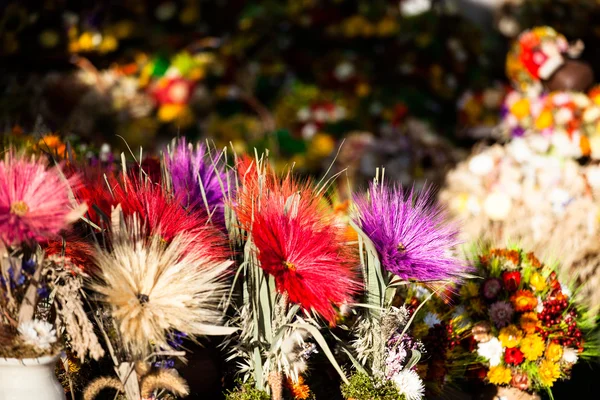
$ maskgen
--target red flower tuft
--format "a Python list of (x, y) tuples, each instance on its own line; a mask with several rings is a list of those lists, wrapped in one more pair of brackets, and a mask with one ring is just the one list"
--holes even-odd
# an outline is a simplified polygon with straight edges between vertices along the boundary
[[(319, 199), (309, 187), (298, 185), (289, 176), (281, 181), (271, 173), (267, 173), (263, 175), (262, 188), (258, 197), (254, 196), (257, 187), (252, 187), (248, 190), (240, 190), (236, 210), (242, 226), (251, 231), (261, 266), (266, 272), (274, 276), (278, 291), (288, 295), (290, 301), (299, 304), (306, 310), (313, 310), (333, 325), (336, 319), (335, 307), (352, 301), (352, 296), (360, 290), (355, 267), (358, 263), (356, 257), (343, 246), (344, 229), (335, 224), (332, 215), (319, 206)], [(248, 181), (258, 183), (258, 179)]]
[(70, 260), (75, 265), (81, 269), (81, 271), (89, 273), (92, 265), (92, 259), (95, 249), (93, 245), (79, 238), (76, 234), (70, 233), (65, 236), (64, 241), (62, 239), (49, 241), (43, 248), (47, 256), (58, 255)]
[(506, 348), (505, 351), (505, 362), (508, 364), (515, 365), (519, 365), (523, 362), (524, 358), (524, 356), (522, 352), (517, 348)]
[(512, 292), (517, 290), (520, 284), (521, 280), (521, 276), (520, 272), (516, 271), (507, 271), (503, 273), (502, 277), (504, 284), (504, 285), (507, 290)]
[[(94, 205), (107, 216), (111, 216), (111, 209), (119, 204), (125, 216), (130, 218), (135, 214), (140, 218), (147, 236), (158, 235), (163, 239), (168, 242), (181, 233), (188, 233), (197, 235), (199, 239), (192, 243), (189, 250), (213, 259), (226, 259), (229, 251), (226, 238), (223, 233), (209, 223), (206, 214), (200, 211), (189, 211), (183, 208), (179, 199), (165, 192), (162, 186), (148, 182), (140, 182), (132, 178), (122, 179), (111, 178), (109, 181), (110, 189), (105, 182), (88, 186), (86, 196), (94, 195), (89, 201), (90, 209)], [(97, 219), (97, 212), (93, 214)]]

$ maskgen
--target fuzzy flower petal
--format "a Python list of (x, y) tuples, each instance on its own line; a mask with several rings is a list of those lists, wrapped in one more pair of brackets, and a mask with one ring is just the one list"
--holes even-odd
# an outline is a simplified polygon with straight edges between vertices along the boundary
[[(257, 197), (256, 186), (252, 186), (250, 190), (241, 191), (236, 208), (236, 213), (242, 225), (250, 231), (257, 250), (261, 268), (275, 277), (277, 288), (280, 293), (287, 293), (290, 301), (299, 304), (306, 310), (313, 310), (331, 323), (335, 324), (336, 312), (334, 307), (349, 303), (360, 288), (356, 267), (358, 263), (356, 257), (344, 244), (344, 229), (335, 223), (333, 215), (329, 214), (319, 204), (320, 199), (306, 186), (297, 185), (289, 176), (282, 181), (268, 175), (263, 189)], [(260, 207), (260, 212), (248, 211)]]
[(69, 197), (69, 186), (76, 185), (77, 177), (72, 177), (67, 180), (63, 179), (57, 167), (48, 168), (46, 163), (38, 159), (17, 155), (10, 151), (0, 163), (0, 240), (9, 244), (31, 240), (42, 241), (56, 237), (58, 233), (83, 214), (84, 210), (73, 210)]
[(224, 210), (224, 194), (229, 190), (227, 174), (222, 166), (217, 162), (218, 157), (213, 158), (204, 145), (199, 145), (194, 149), (191, 144), (187, 144), (184, 138), (175, 145), (173, 150), (165, 155), (166, 166), (171, 178), (174, 192), (182, 202), (184, 207), (189, 207), (206, 212), (211, 215), (211, 220), (219, 226), (225, 227)]
[(425, 388), (423, 382), (415, 370), (405, 369), (394, 376), (392, 379), (395, 384), (397, 388), (399, 393), (407, 400), (421, 400), (424, 396)]
[(358, 211), (356, 221), (373, 243), (379, 255), (382, 265), (389, 271), (404, 279), (422, 281), (461, 280), (461, 275), (469, 268), (452, 254), (459, 242), (458, 231), (455, 225), (447, 222), (445, 213), (439, 208), (432, 205), (431, 192), (427, 189), (417, 196), (413, 191), (405, 192), (400, 185), (389, 186), (372, 184), (367, 196), (356, 199)]
[(49, 350), (51, 347), (57, 340), (56, 332), (53, 326), (49, 322), (38, 320), (32, 320), (30, 321), (21, 323), (18, 328), (18, 331), (21, 339), (27, 344), (35, 348), (42, 350)]
[(98, 280), (90, 287), (110, 306), (125, 345), (135, 354), (147, 355), (153, 345), (164, 348), (171, 348), (168, 334), (176, 330), (189, 336), (230, 333), (228, 328), (218, 327), (222, 314), (218, 306), (227, 289), (223, 279), (231, 261), (216, 261), (202, 253), (185, 252), (190, 243), (198, 240), (197, 234), (178, 234), (170, 243), (166, 243), (155, 235), (148, 242), (139, 231), (139, 224), (135, 218), (131, 227), (122, 227), (118, 232), (111, 232), (111, 249), (98, 249), (95, 259), (98, 271)]

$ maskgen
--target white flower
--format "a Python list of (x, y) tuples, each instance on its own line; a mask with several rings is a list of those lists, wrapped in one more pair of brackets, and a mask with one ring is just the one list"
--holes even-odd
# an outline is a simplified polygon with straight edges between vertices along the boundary
[(570, 364), (575, 364), (578, 360), (578, 355), (577, 350), (571, 348), (565, 347), (563, 349), (562, 361), (565, 363)]
[(561, 288), (562, 293), (567, 297), (572, 297), (572, 293), (571, 289), (567, 285), (560, 281), (559, 281)]
[(496, 221), (501, 221), (505, 220), (508, 216), (512, 207), (512, 200), (507, 194), (502, 192), (494, 191), (486, 197), (483, 206), (485, 212), (491, 220)]
[(394, 376), (392, 380), (396, 386), (400, 394), (404, 396), (408, 400), (419, 400), (423, 398), (425, 389), (422, 380), (416, 372), (412, 370), (403, 370)]
[(488, 174), (493, 170), (494, 164), (494, 160), (489, 156), (485, 154), (479, 154), (473, 157), (472, 157), (468, 164), (469, 170), (474, 174), (478, 176), (484, 176)]
[(415, 16), (423, 13), (431, 9), (431, 0), (402, 0), (400, 3), (400, 10), (402, 15), (410, 17), (411, 16)]
[(543, 312), (544, 308), (543, 301), (542, 302), (541, 296), (537, 296), (537, 301), (536, 312), (539, 313)]
[(434, 327), (436, 325), (441, 323), (441, 321), (437, 314), (429, 312), (428, 312), (424, 318), (424, 323), (430, 328)]
[(499, 339), (495, 337), (487, 342), (483, 343), (478, 343), (478, 347), (477, 351), (478, 355), (488, 360), (491, 367), (498, 366), (501, 362), (504, 351), (504, 349)]
[(51, 324), (47, 322), (38, 320), (33, 320), (19, 324), (18, 331), (23, 341), (27, 344), (42, 350), (46, 350), (50, 349), (51, 345), (57, 341), (56, 332)]

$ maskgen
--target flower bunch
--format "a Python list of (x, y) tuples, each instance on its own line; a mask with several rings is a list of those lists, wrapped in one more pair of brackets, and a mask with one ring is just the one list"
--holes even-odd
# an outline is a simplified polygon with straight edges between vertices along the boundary
[(455, 350), (456, 360), (460, 360), (472, 370), (485, 369), (485, 381), (498, 386), (511, 386), (524, 391), (549, 391), (557, 380), (568, 378), (572, 368), (579, 358), (593, 356), (596, 349), (588, 334), (593, 321), (587, 313), (575, 303), (568, 288), (559, 282), (553, 268), (539, 261), (533, 253), (529, 253), (517, 248), (493, 249), (481, 252), (475, 262), (482, 280), (469, 282), (461, 288), (454, 308), (455, 313), (447, 324), (460, 325), (464, 328), (461, 333), (453, 335), (458, 345)]
[(524, 137), (531, 141), (533, 148), (540, 153), (551, 153), (563, 157), (578, 157), (589, 156), (595, 159), (600, 158), (600, 138), (599, 134), (600, 112), (600, 106), (597, 101), (599, 91), (596, 86), (587, 93), (569, 92), (554, 92), (534, 96), (530, 96), (514, 91), (508, 94), (502, 108), (502, 127), (509, 137)]
[[(104, 352), (99, 343), (91, 323), (85, 311), (82, 293), (83, 280), (86, 275), (81, 268), (72, 261), (74, 253), (67, 254), (63, 249), (50, 251), (54, 244), (63, 238), (88, 207), (84, 204), (78, 206), (72, 199), (72, 191), (78, 182), (77, 174), (67, 178), (58, 166), (50, 167), (43, 158), (36, 156), (29, 157), (8, 147), (4, 160), (0, 162), (0, 329), (3, 333), (3, 344), (0, 353), (3, 357), (22, 358), (34, 358), (46, 355), (56, 355), (65, 343), (76, 356), (83, 360), (88, 354), (98, 360)], [(51, 313), (56, 317), (51, 323)]]

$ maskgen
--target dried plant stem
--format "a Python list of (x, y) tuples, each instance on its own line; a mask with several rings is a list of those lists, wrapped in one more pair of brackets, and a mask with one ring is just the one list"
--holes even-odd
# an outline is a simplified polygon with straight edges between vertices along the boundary
[(133, 364), (128, 362), (122, 362), (116, 369), (117, 374), (122, 383), (126, 395), (129, 400), (138, 400), (141, 398), (139, 381), (138, 380), (138, 376), (136, 372)]
[(36, 269), (22, 301), (21, 306), (19, 312), (19, 324), (32, 320), (34, 315), (38, 295), (37, 292), (40, 278), (42, 274), (42, 269), (41, 265), (43, 265), (42, 261), (40, 260), (38, 268)]

